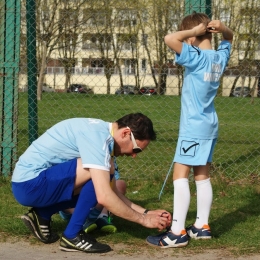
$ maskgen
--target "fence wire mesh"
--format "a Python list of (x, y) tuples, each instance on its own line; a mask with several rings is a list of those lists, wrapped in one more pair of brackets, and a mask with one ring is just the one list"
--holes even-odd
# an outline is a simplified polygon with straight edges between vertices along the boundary
[[(1, 171), (11, 175), (14, 164), (30, 143), (30, 131), (36, 130), (38, 136), (59, 121), (73, 117), (93, 117), (113, 121), (128, 113), (135, 112), (142, 112), (151, 118), (158, 135), (158, 140), (150, 144), (146, 151), (133, 160), (128, 158), (118, 158), (121, 177), (126, 179), (147, 178), (162, 182), (171, 164), (175, 150), (178, 133), (180, 110), (180, 97), (183, 78), (183, 68), (174, 63), (174, 54), (165, 45), (163, 36), (178, 29), (178, 24), (187, 12), (192, 13), (192, 8), (199, 10), (203, 1), (147, 0), (136, 1), (88, 0), (36, 0), (35, 14), (26, 8), (26, 1), (9, 1), (2, 1), (0, 12), (0, 54), (1, 144)], [(212, 0), (209, 16), (213, 19), (219, 19), (234, 31), (234, 37), (231, 58), (223, 77), (215, 102), (220, 124), (218, 141), (213, 158), (212, 173), (236, 180), (252, 178), (258, 178), (260, 173), (260, 146), (259, 137), (260, 125), (259, 121), (260, 111), (260, 35), (260, 3), (256, 0), (234, 0), (224, 1)], [(33, 18), (35, 23), (36, 63), (32, 65), (28, 60), (28, 47), (32, 44), (28, 41), (32, 36), (28, 30), (28, 21)], [(216, 47), (221, 38), (220, 34), (213, 34), (213, 46)], [(30, 75), (36, 71), (37, 82), (28, 84)], [(34, 130), (29, 127), (29, 122), (32, 118), (32, 109), (35, 113)], [(14, 66), (18, 56), (20, 61), (17, 71)], [(14, 44), (14, 39), (20, 45), (18, 49)], [(36, 93), (35, 99), (31, 99), (32, 93)], [(17, 13), (18, 2), (21, 12)], [(11, 63), (12, 71), (8, 71)], [(193, 3), (190, 9), (188, 3)]]

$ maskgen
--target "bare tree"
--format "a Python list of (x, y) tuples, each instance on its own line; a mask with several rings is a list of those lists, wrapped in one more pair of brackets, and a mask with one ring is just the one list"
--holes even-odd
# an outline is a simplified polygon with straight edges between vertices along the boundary
[[(259, 35), (260, 31), (259, 26), (259, 5), (256, 0), (247, 0), (242, 3), (236, 0), (227, 1), (223, 1), (215, 0), (213, 3), (213, 15), (215, 19), (219, 19), (225, 23), (229, 27), (233, 30), (235, 35), (232, 46), (231, 59), (229, 63), (229, 67), (237, 70), (238, 72), (230, 90), (230, 94), (231, 96), (241, 76), (242, 78), (242, 83), (245, 82), (245, 77), (249, 77), (249, 86), (251, 85), (252, 77), (256, 77), (257, 65), (257, 61), (255, 56), (258, 50), (259, 46)], [(214, 34), (214, 42), (216, 47), (221, 39), (221, 34)], [(253, 86), (257, 85), (253, 83)], [(243, 90), (240, 92), (243, 93)]]
[[(178, 27), (178, 23), (180, 19), (182, 12), (183, 14), (181, 3), (178, 1), (161, 0), (157, 1), (153, 0), (143, 6), (143, 8), (148, 10), (148, 19), (146, 20), (143, 19), (143, 12), (142, 8), (139, 14), (139, 21), (141, 25), (141, 30), (143, 35), (148, 35), (148, 41), (146, 41), (144, 45), (147, 55), (150, 68), (154, 82), (159, 94), (164, 94), (166, 90), (167, 76), (169, 66), (171, 66), (169, 60), (173, 61), (173, 55), (171, 52), (171, 57), (169, 57), (169, 53), (167, 47), (164, 42), (164, 36), (172, 31), (176, 31)], [(156, 57), (156, 60), (153, 58)]]

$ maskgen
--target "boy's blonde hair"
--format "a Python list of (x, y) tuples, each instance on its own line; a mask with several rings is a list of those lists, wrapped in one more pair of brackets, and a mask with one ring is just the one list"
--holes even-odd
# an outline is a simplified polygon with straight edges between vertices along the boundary
[[(185, 17), (183, 19), (179, 27), (179, 29), (180, 31), (192, 29), (193, 28), (201, 23), (204, 23), (206, 26), (210, 21), (210, 19), (206, 14), (202, 13), (198, 13), (194, 12), (193, 14), (188, 15)], [(211, 39), (211, 34), (210, 32), (206, 32), (205, 35), (199, 36), (196, 37), (201, 40), (206, 39), (206, 38)]]

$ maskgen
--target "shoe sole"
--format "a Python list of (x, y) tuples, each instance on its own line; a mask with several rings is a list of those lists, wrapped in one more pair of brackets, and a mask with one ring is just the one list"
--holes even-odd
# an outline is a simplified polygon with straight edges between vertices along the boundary
[[(43, 240), (38, 233), (36, 229), (34, 224), (29, 216), (24, 215), (22, 216), (21, 217), (21, 218), (24, 223), (29, 229), (37, 239), (38, 239), (42, 242), (46, 244), (47, 244), (51, 243), (47, 240)], [(50, 242), (53, 243), (59, 240), (59, 237), (56, 238), (58, 239), (55, 239), (55, 241)]]
[(203, 240), (211, 239), (213, 237), (209, 236), (211, 237), (207, 236), (191, 237), (192, 236), (190, 236), (191, 239), (200, 240), (200, 239)]
[(59, 249), (66, 252), (85, 252), (80, 250), (67, 248), (61, 246), (59, 246)]
[(112, 251), (112, 249), (110, 248), (104, 250), (92, 251), (84, 251), (76, 249), (61, 247), (63, 246), (59, 246), (59, 248), (61, 251), (70, 252), (74, 252), (89, 253), (104, 253)]
[(191, 233), (188, 231), (187, 233), (189, 237), (189, 238), (197, 240), (198, 240), (202, 239), (200, 240), (210, 239), (213, 237), (210, 236), (197, 236), (198, 233), (194, 232), (196, 233), (191, 232), (192, 234), (188, 234)]
[(146, 240), (146, 243), (151, 246), (158, 248), (166, 249), (167, 248), (177, 248), (184, 247), (188, 245), (188, 242), (186, 243), (177, 244), (173, 245), (161, 246), (152, 244)]
[(21, 218), (25, 225), (26, 225), (36, 238), (38, 238), (41, 242), (46, 243), (46, 241), (41, 238), (38, 233), (34, 225), (34, 224), (29, 216), (24, 215), (22, 216), (21, 217)]

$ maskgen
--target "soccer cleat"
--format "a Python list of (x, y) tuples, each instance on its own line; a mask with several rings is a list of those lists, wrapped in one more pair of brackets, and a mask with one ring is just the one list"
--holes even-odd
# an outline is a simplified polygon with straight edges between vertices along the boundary
[(111, 221), (110, 217), (104, 215), (102, 218), (98, 218), (96, 221), (96, 222), (98, 229), (99, 229), (103, 232), (108, 233), (114, 233), (118, 230), (117, 229), (113, 224)]
[(182, 230), (180, 235), (176, 235), (171, 232), (172, 231), (167, 231), (161, 234), (154, 236), (148, 236), (146, 240), (146, 241), (149, 245), (156, 246), (161, 248), (182, 247), (186, 246), (188, 243), (188, 236), (185, 230)]
[(56, 242), (59, 238), (58, 234), (54, 233), (52, 233), (50, 223), (51, 225), (51, 220), (46, 220), (42, 218), (36, 214), (33, 208), (31, 208), (28, 213), (24, 214), (21, 218), (25, 224), (30, 230), (34, 235), (37, 238), (42, 242), (47, 244)]
[(209, 225), (203, 225), (203, 227), (201, 228), (197, 228), (193, 225), (190, 225), (190, 226), (186, 228), (186, 230), (190, 238), (199, 239), (211, 239), (211, 231)]
[(93, 238), (87, 234), (83, 231), (80, 231), (76, 237), (72, 239), (70, 239), (66, 238), (64, 234), (62, 236), (60, 242), (60, 246), (59, 248), (63, 251), (72, 252), (76, 251), (80, 251), (88, 253), (103, 253), (108, 252), (112, 250), (109, 245), (103, 244), (98, 242)]
[(60, 216), (63, 220), (68, 222), (71, 218), (72, 214), (64, 212), (65, 211), (59, 211), (59, 214)]
[[(95, 223), (96, 219), (90, 219), (88, 218), (83, 226), (83, 230), (87, 233), (89, 233), (96, 229), (97, 227), (97, 225)], [(61, 218), (65, 221), (70, 221), (72, 214), (64, 212), (65, 211), (59, 211), (59, 214)]]

